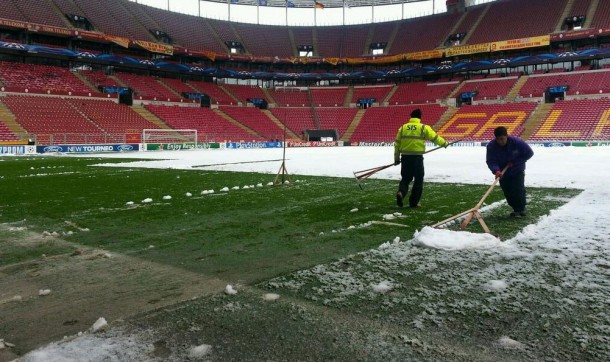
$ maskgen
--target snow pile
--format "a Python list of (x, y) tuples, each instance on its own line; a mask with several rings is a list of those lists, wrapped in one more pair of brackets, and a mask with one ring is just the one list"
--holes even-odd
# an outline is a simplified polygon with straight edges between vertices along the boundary
[(186, 192), (185, 195), (187, 197), (192, 197), (192, 193), (188, 192)]
[(154, 200), (151, 198), (147, 198), (143, 200), (142, 199), (142, 203), (150, 203)]
[(502, 347), (508, 349), (522, 349), (526, 346), (524, 344), (511, 338), (507, 336), (503, 336), (498, 340), (498, 344)]
[(50, 294), (51, 292), (51, 290), (49, 289), (40, 289), (38, 293), (39, 296), (46, 296)]
[(228, 192), (229, 190), (229, 188), (228, 187), (224, 187), (219, 191), (224, 192)]
[(354, 208), (349, 211), (352, 213), (357, 212), (360, 210), (358, 208)]
[(373, 291), (376, 291), (374, 292), (384, 294), (386, 293), (394, 288), (393, 284), (391, 282), (387, 281), (383, 281), (378, 284), (372, 286)]
[(280, 297), (280, 295), (275, 293), (267, 293), (263, 295), (263, 299), (266, 301), (274, 301), (279, 299)]
[(104, 331), (108, 326), (108, 324), (105, 318), (101, 317), (92, 325), (91, 330), (93, 332)]
[(229, 284), (225, 287), (224, 293), (228, 295), (233, 295), (237, 294), (237, 290), (233, 288), (233, 286)]
[(198, 359), (200, 359), (206, 356), (211, 352), (212, 346), (210, 345), (203, 344), (198, 346), (191, 348), (188, 354), (189, 358)]
[(164, 197), (163, 195), (163, 200), (170, 200), (173, 198), (169, 195), (165, 195)]
[(462, 231), (440, 230), (426, 226), (420, 231), (416, 231), (411, 244), (435, 249), (448, 250), (479, 249), (497, 248), (501, 248), (505, 246), (499, 239), (492, 235), (488, 234), (481, 234)]
[(486, 290), (491, 292), (496, 291), (502, 291), (508, 288), (508, 284), (503, 280), (491, 280), (482, 287)]
[(131, 206), (135, 204), (134, 203), (133, 201), (130, 201), (126, 202), (126, 204), (127, 206)]

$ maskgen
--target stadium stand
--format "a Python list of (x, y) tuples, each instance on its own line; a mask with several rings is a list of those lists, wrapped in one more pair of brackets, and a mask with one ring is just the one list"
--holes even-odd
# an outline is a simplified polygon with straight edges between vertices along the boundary
[(440, 14), (438, 15), (428, 16), (400, 22), (398, 32), (402, 38), (403, 36), (406, 41), (394, 42), (391, 51), (392, 54), (417, 51), (429, 50), (437, 48), (448, 36), (449, 28), (451, 30), (461, 15), (462, 14)]
[(571, 73), (540, 75), (531, 75), (518, 94), (523, 97), (543, 97), (545, 90), (549, 87), (567, 85), (569, 88), (567, 92), (568, 95), (585, 94), (593, 94), (606, 93), (610, 92), (610, 71), (598, 71)]
[(348, 89), (347, 87), (329, 87), (327, 88), (310, 88), (310, 91), (313, 105), (317, 107), (342, 107), (344, 104)]
[(15, 141), (19, 139), (3, 122), (4, 121), (0, 120), (0, 141)]
[(537, 103), (527, 102), (522, 103), (493, 104), (475, 105), (467, 105), (460, 108), (458, 112), (454, 114), (452, 118), (439, 128), (438, 132), (445, 137), (453, 139), (461, 139), (475, 141), (487, 141), (493, 138), (493, 129), (501, 125), (508, 129), (510, 134), (520, 136), (524, 129), (524, 123), (529, 117), (537, 105)]
[(277, 106), (282, 107), (310, 107), (311, 105), (310, 98), (308, 90), (304, 90), (297, 88), (285, 87), (287, 88), (280, 88), (273, 90), (269, 91), (275, 101), (277, 102)]
[(238, 100), (234, 99), (221, 88), (213, 83), (208, 82), (198, 81), (191, 80), (191, 81), (186, 82), (201, 93), (210, 96), (212, 99), (212, 103), (217, 104), (221, 104), (228, 105), (237, 104)]
[(248, 34), (248, 36), (242, 38), (244, 47), (252, 54), (263, 55), (273, 57), (289, 57), (294, 55), (288, 32), (279, 30), (277, 26), (255, 25), (251, 24), (235, 23), (234, 27), (238, 34)]
[(207, 108), (153, 105), (147, 105), (144, 107), (153, 113), (174, 129), (196, 129), (198, 132), (198, 138), (200, 142), (218, 142), (231, 141), (235, 142), (242, 141), (263, 141), (263, 138), (253, 135), (223, 118), (212, 110)]
[(395, 92), (389, 100), (390, 105), (420, 104), (433, 103), (440, 99), (446, 98), (456, 86), (460, 83), (454, 80), (453, 82), (441, 83), (430, 83), (424, 82), (404, 83), (400, 84)]
[(152, 77), (127, 73), (116, 73), (117, 78), (134, 90), (134, 97), (141, 97), (144, 99), (152, 99), (156, 98), (160, 100), (175, 101), (179, 101), (179, 96), (173, 93), (166, 87), (161, 84), (155, 79)]
[(351, 99), (351, 103), (356, 103), (359, 98), (375, 98), (377, 103), (381, 103), (385, 98), (388, 93), (392, 87), (390, 84), (385, 86), (375, 87), (354, 87), (353, 94)]
[(610, 27), (610, 2), (602, 0), (600, 0), (598, 3), (597, 9), (593, 18), (591, 26), (595, 28), (606, 28)]
[(275, 108), (271, 109), (272, 114), (284, 124), (294, 133), (300, 136), (302, 135), (304, 130), (311, 129), (317, 129), (311, 108), (298, 108), (286, 107), (284, 108)]
[(505, 98), (518, 79), (517, 77), (511, 77), (509, 78), (492, 79), (469, 81), (462, 82), (457, 90), (457, 94), (464, 92), (478, 92), (475, 98), (476, 100), (497, 99), (501, 99)]
[(65, 93), (72, 92), (78, 92), (86, 94), (97, 91), (90, 88), (79, 79), (66, 68), (42, 65), (34, 65), (19, 63), (0, 61), (0, 81), (2, 81), (9, 91), (12, 90), (22, 92), (26, 89), (30, 91), (37, 90)]
[(332, 129), (336, 129), (340, 137), (342, 137), (353, 120), (355, 116), (359, 109), (353, 108), (317, 108), (316, 112), (319, 119), (320, 129), (327, 130)]
[(600, 140), (606, 140), (610, 139), (610, 99), (591, 99), (581, 100), (559, 101), (554, 104), (549, 114), (544, 121), (540, 123), (529, 139), (536, 141), (550, 141), (581, 140), (591, 141)]
[(543, 0), (527, 0), (527, 6), (520, 6), (519, 1), (513, 0), (504, 0), (490, 3), (490, 7), (485, 16), (474, 31), (468, 41), (469, 44), (474, 44), (500, 40), (505, 39), (514, 39), (549, 34), (553, 32), (559, 20), (562, 13), (566, 6), (567, 0), (555, 0), (551, 1)]
[(225, 84), (223, 87), (232, 94), (240, 101), (245, 104), (248, 99), (255, 98), (259, 98), (266, 99), (268, 98), (260, 87), (256, 86), (250, 86), (229, 84)]
[[(352, 135), (351, 141), (360, 142), (393, 142), (400, 126), (408, 121), (409, 115), (415, 107), (411, 106), (392, 106), (390, 107), (375, 107), (367, 109), (360, 123)], [(439, 105), (422, 105), (416, 107), (421, 109), (423, 114), (422, 123), (432, 125), (438, 121), (447, 108)]]
[(223, 106), (219, 108), (234, 119), (258, 133), (264, 140), (274, 140), (283, 138), (283, 130), (268, 117), (257, 108), (249, 107), (239, 107)]

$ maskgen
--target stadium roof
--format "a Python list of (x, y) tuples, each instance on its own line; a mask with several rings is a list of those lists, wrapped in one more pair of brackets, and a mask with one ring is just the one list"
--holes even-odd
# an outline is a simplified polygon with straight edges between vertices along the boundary
[(275, 7), (308, 8), (313, 8), (317, 6), (319, 8), (333, 8), (352, 7), (375, 6), (409, 3), (422, 2), (428, 0), (205, 0), (208, 1), (222, 3), (228, 3), (238, 5), (245, 5)]

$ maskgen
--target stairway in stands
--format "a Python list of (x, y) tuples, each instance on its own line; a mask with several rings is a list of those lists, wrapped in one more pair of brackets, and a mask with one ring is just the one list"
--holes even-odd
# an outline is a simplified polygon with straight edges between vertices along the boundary
[(554, 105), (553, 103), (543, 103), (538, 106), (532, 113), (524, 124), (524, 129), (520, 137), (527, 140), (544, 120), (546, 119)]

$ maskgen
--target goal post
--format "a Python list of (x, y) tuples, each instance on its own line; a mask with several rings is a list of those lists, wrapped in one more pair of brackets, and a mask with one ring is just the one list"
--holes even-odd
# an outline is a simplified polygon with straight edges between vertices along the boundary
[(195, 147), (198, 141), (198, 135), (197, 130), (193, 129), (143, 129), (142, 134), (142, 142), (144, 145), (149, 144), (191, 144)]

